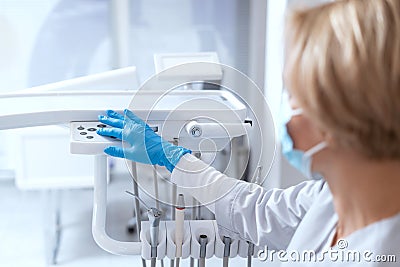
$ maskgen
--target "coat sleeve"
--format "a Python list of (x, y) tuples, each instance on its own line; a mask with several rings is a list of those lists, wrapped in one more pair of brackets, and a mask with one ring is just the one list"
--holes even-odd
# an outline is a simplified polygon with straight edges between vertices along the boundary
[(188, 153), (180, 159), (171, 176), (171, 181), (179, 186), (184, 193), (191, 195), (215, 213), (220, 234), (236, 239), (249, 241), (258, 246), (267, 246), (273, 249), (285, 249), (289, 243), (300, 222), (325, 185), (325, 181), (307, 181), (286, 189), (277, 189), (267, 190), (260, 186), (228, 177)]

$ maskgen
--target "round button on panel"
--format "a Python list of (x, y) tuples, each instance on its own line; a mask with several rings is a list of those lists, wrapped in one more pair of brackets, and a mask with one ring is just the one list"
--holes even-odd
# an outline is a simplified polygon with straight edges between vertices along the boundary
[(80, 135), (87, 135), (87, 132), (80, 132)]
[(85, 128), (82, 126), (80, 126), (76, 129), (80, 130), (84, 130)]
[(93, 139), (95, 137), (91, 136), (88, 136), (85, 138), (89, 139)]
[(197, 137), (201, 136), (202, 132), (201, 128), (194, 126), (191, 130), (191, 134), (193, 137)]
[(97, 127), (100, 128), (104, 128), (108, 126), (104, 124), (103, 124), (98, 124)]
[(87, 130), (92, 132), (98, 130), (95, 128), (87, 128), (89, 129)]

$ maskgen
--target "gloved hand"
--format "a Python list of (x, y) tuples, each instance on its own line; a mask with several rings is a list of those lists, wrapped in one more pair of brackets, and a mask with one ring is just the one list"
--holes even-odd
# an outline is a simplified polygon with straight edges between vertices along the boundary
[(124, 110), (125, 116), (111, 110), (106, 111), (107, 116), (99, 115), (99, 121), (115, 128), (102, 128), (97, 131), (98, 135), (114, 137), (129, 143), (130, 147), (117, 147), (113, 146), (107, 147), (104, 151), (107, 155), (128, 159), (137, 162), (148, 164), (164, 166), (171, 172), (184, 154), (192, 152), (184, 147), (176, 146), (164, 140), (151, 129), (148, 125), (129, 110)]

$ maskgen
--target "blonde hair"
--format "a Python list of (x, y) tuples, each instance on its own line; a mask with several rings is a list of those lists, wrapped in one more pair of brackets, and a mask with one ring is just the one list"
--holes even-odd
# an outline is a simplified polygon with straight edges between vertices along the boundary
[(286, 20), (286, 58), (284, 76), (286, 85), (310, 118), (315, 122), (318, 127), (332, 136), (335, 145), (348, 148), (374, 159), (400, 159), (400, 0), (342, 0), (311, 8), (291, 10)]

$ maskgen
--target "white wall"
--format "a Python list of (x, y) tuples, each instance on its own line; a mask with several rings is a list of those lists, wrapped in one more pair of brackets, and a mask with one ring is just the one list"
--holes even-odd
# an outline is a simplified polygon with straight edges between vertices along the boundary
[[(283, 41), (284, 18), (287, 5), (287, 1), (281, 1), (269, 0), (268, 3), (267, 24), (266, 47), (266, 56), (265, 85), (266, 95), (275, 120), (275, 127), (277, 128), (279, 124), (279, 116), (281, 93), (283, 86), (282, 78), (283, 62)], [(293, 185), (304, 179), (300, 173), (291, 166), (281, 155), (280, 148), (278, 131), (276, 131), (277, 137), (277, 151), (275, 163), (265, 185), (267, 187), (280, 187), (285, 188), (291, 185)]]

